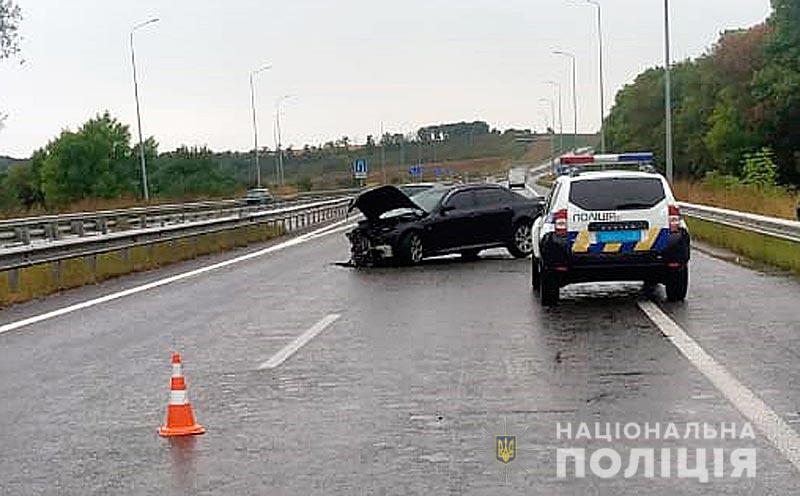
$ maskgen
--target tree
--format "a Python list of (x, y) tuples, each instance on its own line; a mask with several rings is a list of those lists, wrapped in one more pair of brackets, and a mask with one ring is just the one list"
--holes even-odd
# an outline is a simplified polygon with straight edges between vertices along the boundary
[(749, 153), (745, 155), (745, 160), (743, 165), (742, 182), (756, 186), (760, 188), (765, 188), (776, 185), (778, 176), (777, 171), (777, 167), (774, 161), (774, 154), (770, 148), (766, 147), (754, 153)]
[(0, 60), (14, 56), (18, 54), (20, 50), (19, 43), (20, 39), (19, 32), (19, 26), (22, 20), (22, 15), (20, 7), (10, 0), (0, 0)]
[(73, 201), (88, 198), (113, 198), (136, 191), (137, 176), (133, 151), (130, 146), (130, 135), (129, 128), (113, 118), (106, 112), (85, 123), (77, 132), (63, 131), (59, 137), (49, 143), (45, 149), (36, 154), (32, 162), (32, 167), (40, 171), (42, 193), (47, 206), (63, 205)]
[[(22, 20), (21, 9), (10, 0), (0, 0), (0, 60), (8, 58), (16, 55), (20, 52), (19, 43), (20, 39), (19, 32), (19, 25)], [(4, 128), (8, 114), (4, 113), (0, 110), (0, 131)]]

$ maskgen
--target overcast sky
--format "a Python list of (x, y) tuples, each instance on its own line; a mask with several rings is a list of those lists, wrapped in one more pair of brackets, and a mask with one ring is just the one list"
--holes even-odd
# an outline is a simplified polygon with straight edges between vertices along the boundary
[[(282, 94), (297, 95), (284, 104), (283, 125), (285, 144), (319, 143), (346, 135), (362, 143), (367, 134), (378, 134), (381, 120), (388, 131), (409, 132), (424, 124), (481, 118), (498, 127), (543, 128), (547, 106), (538, 100), (554, 94), (543, 82), (552, 78), (563, 82), (565, 131), (572, 130), (568, 60), (550, 54), (556, 48), (572, 51), (578, 56), (579, 130), (592, 132), (599, 127), (599, 104), (595, 10), (577, 0), (406, 0), (401, 2), (373, 0), (17, 0), (24, 12), (23, 65), (13, 60), (0, 63), (0, 109), (11, 115), (0, 135), (0, 155), (27, 156), (65, 128), (74, 128), (105, 108), (136, 131), (128, 35), (131, 26), (156, 15), (162, 21), (137, 32), (136, 45), (139, 64), (144, 133), (156, 136), (163, 152), (179, 145), (207, 145), (216, 150), (252, 148), (248, 74), (264, 62), (274, 66), (256, 80), (261, 142), (272, 147), (275, 99)], [(607, 109), (611, 107), (615, 92), (646, 68), (663, 62), (663, 2), (659, 0), (602, 0), (606, 48)], [(723, 30), (749, 26), (764, 20), (769, 13), (769, 0), (672, 0), (674, 59), (703, 54)]]

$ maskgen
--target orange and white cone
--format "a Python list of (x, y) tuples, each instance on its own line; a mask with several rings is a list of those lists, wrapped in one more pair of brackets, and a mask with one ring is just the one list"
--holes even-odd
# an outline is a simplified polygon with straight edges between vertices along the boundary
[(196, 435), (205, 433), (204, 427), (196, 422), (191, 405), (188, 401), (186, 383), (182, 371), (182, 363), (180, 354), (173, 352), (172, 359), (172, 366), (171, 389), (169, 402), (167, 410), (166, 423), (158, 429), (159, 435), (166, 437)]

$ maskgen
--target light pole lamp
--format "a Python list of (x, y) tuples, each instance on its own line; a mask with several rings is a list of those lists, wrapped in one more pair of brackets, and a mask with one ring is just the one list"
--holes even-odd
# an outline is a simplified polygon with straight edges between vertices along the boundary
[(576, 57), (573, 53), (560, 50), (555, 50), (553, 54), (568, 57), (572, 63), (572, 86), (573, 108), (573, 114), (574, 126), (573, 130), (574, 138), (573, 148), (577, 148), (578, 127), (578, 118), (577, 91), (576, 87), (577, 85), (577, 70)]
[(546, 84), (554, 86), (557, 91), (558, 105), (558, 113), (559, 129), (560, 141), (559, 150), (563, 153), (564, 146), (563, 127), (563, 116), (562, 93), (561, 84), (555, 81), (546, 81)]
[(133, 74), (134, 91), (136, 107), (137, 120), (139, 144), (140, 166), (141, 166), (143, 195), (146, 202), (149, 202), (149, 191), (147, 175), (145, 151), (144, 150), (141, 116), (136, 60), (134, 44), (134, 33), (138, 30), (148, 25), (158, 22), (159, 18), (153, 18), (149, 20), (136, 25), (130, 30), (130, 41), (131, 59)]
[(256, 173), (256, 177), (257, 187), (261, 188), (261, 171), (259, 161), (258, 136), (257, 115), (256, 111), (255, 94), (254, 79), (256, 75), (266, 70), (271, 69), (271, 65), (265, 65), (251, 72), (249, 77), (252, 115), (252, 121), (254, 137), (254, 166)]

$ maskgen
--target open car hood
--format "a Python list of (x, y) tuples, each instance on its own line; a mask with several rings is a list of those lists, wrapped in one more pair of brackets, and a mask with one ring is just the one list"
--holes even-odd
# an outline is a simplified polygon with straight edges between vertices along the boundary
[(371, 221), (378, 220), (383, 213), (398, 209), (408, 209), (423, 210), (395, 186), (387, 185), (367, 191), (358, 196), (350, 206), (350, 211), (357, 209), (362, 212), (367, 219)]

